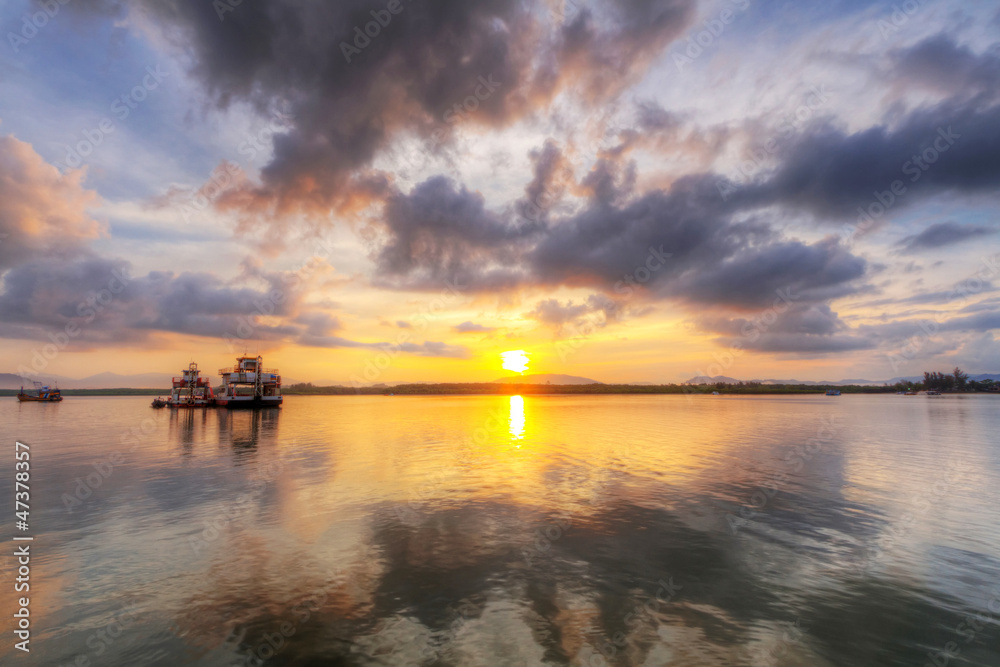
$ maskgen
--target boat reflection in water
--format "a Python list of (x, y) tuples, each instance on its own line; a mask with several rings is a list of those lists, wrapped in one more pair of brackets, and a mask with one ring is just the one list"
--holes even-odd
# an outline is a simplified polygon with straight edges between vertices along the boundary
[(262, 438), (267, 442), (276, 443), (278, 434), (278, 427), (281, 411), (275, 410), (251, 410), (229, 411), (221, 410), (216, 412), (218, 416), (219, 438), (220, 445), (227, 445), (235, 451), (253, 451), (257, 449)]

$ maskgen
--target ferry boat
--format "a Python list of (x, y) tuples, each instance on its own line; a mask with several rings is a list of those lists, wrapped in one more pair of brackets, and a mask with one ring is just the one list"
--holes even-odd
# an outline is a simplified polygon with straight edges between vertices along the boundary
[(188, 408), (207, 407), (215, 404), (215, 398), (209, 379), (200, 377), (201, 372), (198, 367), (197, 363), (192, 362), (187, 369), (182, 372), (182, 376), (172, 378), (172, 391), (167, 403), (171, 408)]
[(219, 373), (223, 379), (222, 391), (216, 397), (216, 404), (221, 407), (226, 407), (231, 409), (246, 408), (279, 407), (283, 400), (281, 393), (281, 379), (278, 369), (264, 369), (262, 357), (238, 357), (236, 367), (220, 369)]
[(22, 386), (17, 396), (19, 402), (59, 402), (63, 400), (59, 388), (51, 388), (47, 386), (43, 386), (40, 382), (34, 382), (34, 389), (26, 392)]

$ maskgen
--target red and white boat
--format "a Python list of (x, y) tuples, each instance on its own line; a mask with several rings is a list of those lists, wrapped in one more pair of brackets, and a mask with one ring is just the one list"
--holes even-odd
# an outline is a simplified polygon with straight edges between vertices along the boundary
[(222, 391), (216, 397), (216, 404), (221, 407), (226, 407), (231, 409), (248, 408), (279, 407), (283, 400), (281, 393), (281, 379), (278, 369), (264, 369), (262, 357), (238, 357), (236, 367), (220, 369), (219, 373), (223, 379)]
[(192, 362), (188, 369), (184, 370), (182, 376), (172, 378), (172, 389), (170, 397), (167, 401), (168, 406), (174, 408), (194, 408), (207, 407), (215, 405), (214, 393), (209, 379), (200, 377), (200, 372), (197, 363)]

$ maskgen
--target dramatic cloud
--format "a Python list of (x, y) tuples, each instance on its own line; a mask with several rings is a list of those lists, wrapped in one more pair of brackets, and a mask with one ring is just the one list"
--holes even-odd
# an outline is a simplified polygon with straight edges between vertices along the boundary
[(872, 335), (859, 335), (848, 328), (828, 305), (796, 303), (792, 300), (779, 301), (772, 307), (752, 318), (701, 318), (697, 323), (704, 330), (725, 335), (723, 343), (736, 349), (778, 353), (789, 353), (813, 356), (875, 348), (879, 341)]
[[(237, 352), (249, 341), (293, 344), (310, 347), (383, 349), (392, 345), (384, 342), (361, 342), (334, 335), (343, 328), (337, 316), (304, 303), (311, 286), (309, 276), (294, 272), (264, 272), (249, 262), (237, 282), (253, 279), (264, 286), (256, 287), (227, 283), (211, 273), (175, 273), (155, 271), (145, 276), (134, 276), (129, 262), (108, 260), (89, 255), (70, 262), (35, 261), (23, 264), (5, 273), (0, 294), (0, 336), (50, 342), (64, 348), (69, 342), (84, 346), (100, 346), (147, 341), (151, 333), (166, 332), (227, 340)], [(467, 357), (468, 350), (439, 341), (399, 345), (402, 352), (431, 357)]]
[(912, 253), (928, 249), (933, 249), (951, 245), (970, 239), (995, 234), (996, 230), (980, 226), (950, 222), (934, 223), (919, 234), (906, 237), (898, 244), (904, 253)]
[[(221, 207), (255, 217), (262, 215), (279, 224), (282, 216), (297, 212), (315, 213), (358, 208), (381, 194), (385, 183), (367, 171), (375, 157), (401, 135), (414, 134), (438, 144), (449, 137), (453, 124), (467, 121), (500, 128), (547, 105), (565, 89), (595, 104), (613, 99), (642, 76), (658, 54), (689, 25), (694, 17), (694, 0), (616, 0), (562, 14), (550, 10), (555, 6), (514, 0), (403, 2), (395, 15), (364, 0), (330, 3), (301, 3), (290, 0), (240, 5), (220, 16), (216, 4), (189, 0), (171, 0), (156, 4), (120, 3), (162, 27), (193, 59), (193, 72), (218, 108), (246, 102), (265, 115), (284, 110), (295, 120), (292, 128), (274, 139), (274, 160), (262, 170), (262, 184), (240, 183), (216, 201)], [(101, 3), (96, 11), (107, 11), (107, 3)]]
[[(107, 159), (86, 171), (59, 173), (22, 140), (0, 138), (0, 337), (43, 341), (78, 324), (80, 343), (95, 346), (154, 340), (158, 332), (294, 346), (460, 358), (486, 353), (498, 328), (468, 319), (491, 309), (538, 324), (501, 330), (525, 349), (586, 330), (610, 340), (630, 317), (656, 312), (660, 320), (635, 329), (641, 337), (678, 336), (677, 322), (696, 323), (684, 350), (740, 343), (746, 350), (798, 359), (838, 354), (859, 363), (867, 349), (887, 350), (912, 336), (921, 316), (934, 317), (939, 332), (920, 354), (946, 354), (980, 339), (977, 359), (990, 356), (997, 271), (978, 273), (975, 294), (953, 303), (962, 242), (995, 243), (991, 221), (1000, 202), (1000, 55), (996, 26), (976, 2), (917, 14), (890, 40), (868, 40), (856, 28), (876, 14), (862, 3), (840, 3), (835, 13), (803, 5), (793, 19), (751, 3), (717, 35), (711, 28), (718, 9), (689, 0), (400, 0), (399, 5), (358, 0), (331, 3), (73, 0), (44, 34), (66, 40), (61, 50), (25, 49), (11, 87), (1, 110), (38, 149), (66, 141), (56, 130), (64, 118), (26, 118), (18, 99), (64, 103), (78, 138), (127, 82), (117, 65), (152, 56), (168, 63), (175, 94), (151, 99), (101, 147)], [(260, 161), (234, 159), (242, 132), (269, 123)], [(329, 240), (318, 274), (291, 279), (318, 237)], [(142, 196), (115, 192), (116, 168), (145, 174)], [(129, 257), (142, 271), (100, 305), (114, 273), (132, 266), (114, 257)], [(58, 59), (66, 77), (24, 77)], [(169, 219), (180, 209), (185, 224), (195, 201), (199, 229)], [(809, 113), (775, 128), (802, 99)], [(135, 160), (111, 160), (127, 136)], [(934, 250), (936, 263), (898, 257)], [(422, 303), (442, 319), (417, 322)], [(761, 35), (786, 34), (788, 44), (761, 42)], [(670, 54), (686, 53), (700, 51), (681, 67)], [(129, 229), (157, 229), (139, 242)], [(420, 154), (419, 169), (401, 157)], [(220, 241), (235, 224), (232, 245)]]
[(915, 84), (946, 96), (986, 97), (995, 100), (1000, 92), (1000, 54), (988, 52), (980, 55), (966, 47), (960, 46), (943, 34), (937, 34), (909, 48), (893, 53), (890, 79), (900, 88), (903, 84), (911, 86)]
[(0, 136), (0, 272), (9, 267), (43, 257), (51, 259), (71, 257), (79, 253), (86, 244), (100, 235), (103, 227), (88, 215), (87, 209), (98, 203), (97, 194), (81, 187), (84, 171), (76, 171), (65, 174), (43, 160), (30, 145), (11, 136)]
[(864, 212), (876, 220), (895, 207), (909, 206), (930, 196), (945, 191), (974, 193), (994, 191), (1000, 181), (1000, 139), (994, 129), (1000, 121), (1000, 106), (963, 105), (951, 102), (912, 113), (895, 128), (880, 126), (849, 134), (830, 126), (820, 126), (803, 135), (782, 154), (780, 166), (763, 182), (740, 189), (731, 197), (744, 205), (782, 205), (811, 212), (822, 219), (838, 223), (857, 221)]
[(463, 286), (474, 278), (476, 289), (512, 287), (524, 279), (523, 272), (517, 268), (520, 257), (532, 238), (542, 232), (544, 225), (524, 220), (507, 221), (487, 210), (482, 196), (468, 191), (443, 177), (436, 177), (419, 185), (409, 195), (395, 194), (387, 203), (383, 223), (387, 236), (376, 254), (376, 285), (421, 288), (440, 288), (452, 281)]
[[(385, 220), (388, 237), (377, 254), (379, 282), (399, 288), (424, 289), (452, 279), (472, 291), (512, 288), (522, 285), (588, 287), (624, 296), (645, 285), (650, 294), (695, 302), (753, 309), (769, 304), (782, 288), (810, 301), (827, 300), (852, 293), (852, 283), (864, 277), (866, 263), (830, 239), (810, 245), (781, 239), (767, 225), (731, 222), (732, 213), (719, 197), (711, 177), (689, 177), (675, 184), (669, 192), (655, 191), (628, 202), (628, 177), (604, 161), (587, 176), (592, 194), (588, 207), (572, 217), (546, 223), (510, 222), (484, 209), (482, 198), (437, 177), (416, 187), (410, 195), (396, 195), (389, 204)], [(547, 310), (555, 310), (552, 300), (535, 317), (548, 322)]]

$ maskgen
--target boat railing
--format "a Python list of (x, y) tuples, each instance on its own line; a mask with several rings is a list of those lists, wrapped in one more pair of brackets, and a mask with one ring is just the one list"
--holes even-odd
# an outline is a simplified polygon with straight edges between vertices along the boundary
[[(241, 369), (238, 367), (221, 368), (218, 372), (219, 375), (239, 374), (243, 375), (257, 373), (257, 369)], [(280, 373), (278, 369), (264, 369), (260, 371), (261, 375), (279, 375)]]

